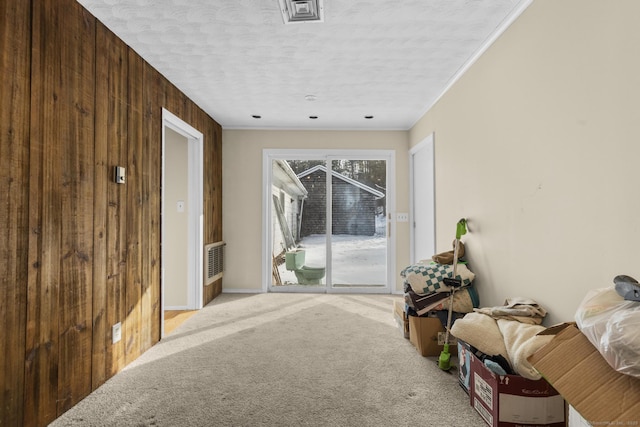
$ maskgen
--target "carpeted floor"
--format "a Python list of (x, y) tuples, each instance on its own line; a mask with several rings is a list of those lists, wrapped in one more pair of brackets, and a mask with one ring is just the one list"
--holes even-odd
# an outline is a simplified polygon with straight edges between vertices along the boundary
[(393, 296), (281, 294), (252, 295), (223, 294), (117, 375), (54, 422), (51, 426), (372, 426), (448, 426), (471, 427), (486, 425), (470, 406), (468, 397), (457, 383), (457, 377), (438, 369), (435, 359), (420, 356), (395, 325), (392, 313)]

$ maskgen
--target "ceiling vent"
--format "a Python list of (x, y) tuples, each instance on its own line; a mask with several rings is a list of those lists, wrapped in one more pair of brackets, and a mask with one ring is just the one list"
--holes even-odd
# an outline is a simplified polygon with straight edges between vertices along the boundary
[(284, 24), (316, 22), (324, 22), (324, 15), (323, 0), (279, 0), (281, 13), (282, 13)]

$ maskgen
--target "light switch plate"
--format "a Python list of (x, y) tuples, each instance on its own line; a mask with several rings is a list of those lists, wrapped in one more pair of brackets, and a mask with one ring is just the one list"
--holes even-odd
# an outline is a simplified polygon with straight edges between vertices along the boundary
[(125, 182), (125, 177), (126, 171), (125, 173), (125, 168), (120, 166), (114, 166), (114, 182), (118, 184), (124, 184)]
[(409, 220), (409, 214), (407, 213), (397, 213), (396, 216), (396, 221), (399, 222), (408, 222)]

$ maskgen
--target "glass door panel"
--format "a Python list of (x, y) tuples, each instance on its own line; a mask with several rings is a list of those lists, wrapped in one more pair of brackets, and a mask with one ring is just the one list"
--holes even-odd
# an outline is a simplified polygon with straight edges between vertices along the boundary
[(376, 160), (334, 159), (330, 162), (331, 176), (330, 182), (331, 206), (331, 237), (330, 241), (331, 267), (331, 284), (333, 288), (387, 286), (387, 232), (386, 209), (386, 160)]
[(306, 288), (311, 291), (326, 288), (326, 190), (325, 175), (316, 171), (314, 167), (326, 163), (322, 161), (294, 160), (279, 160), (272, 160), (271, 182), (272, 214), (271, 234), (272, 238), (272, 287), (288, 288), (295, 287)]

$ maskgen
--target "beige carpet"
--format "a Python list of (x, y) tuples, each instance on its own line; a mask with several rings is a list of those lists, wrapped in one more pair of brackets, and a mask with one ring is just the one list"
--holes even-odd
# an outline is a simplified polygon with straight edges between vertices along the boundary
[(52, 426), (416, 426), (452, 426), (467, 427), (484, 426), (483, 420), (471, 409), (467, 396), (458, 384), (456, 376), (439, 370), (434, 358), (421, 357), (395, 326), (392, 313), (393, 296), (280, 294), (237, 295), (223, 294), (117, 375), (54, 422)]

